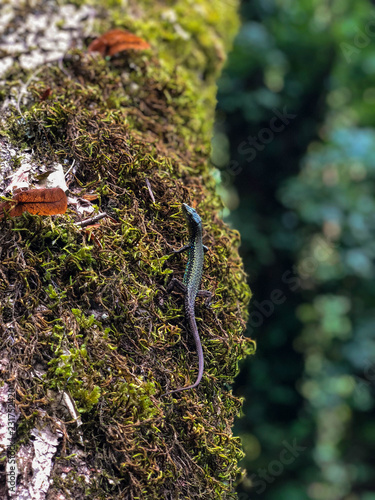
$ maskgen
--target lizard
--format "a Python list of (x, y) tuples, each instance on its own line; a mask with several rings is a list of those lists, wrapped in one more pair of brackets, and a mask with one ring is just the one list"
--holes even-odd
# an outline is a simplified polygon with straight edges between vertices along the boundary
[(203, 230), (202, 221), (196, 210), (183, 202), (182, 207), (188, 226), (190, 239), (188, 244), (177, 250), (173, 253), (180, 253), (188, 249), (189, 255), (184, 277), (182, 282), (176, 278), (172, 278), (167, 288), (168, 293), (175, 289), (177, 289), (185, 295), (185, 313), (186, 319), (194, 339), (198, 356), (198, 374), (195, 382), (191, 385), (166, 392), (163, 396), (173, 393), (192, 389), (198, 386), (202, 378), (204, 370), (204, 358), (202, 346), (196, 322), (195, 313), (195, 300), (197, 296), (202, 297), (206, 297), (208, 302), (212, 296), (211, 292), (204, 290), (199, 290), (203, 272), (204, 256), (204, 251), (209, 249), (203, 245), (202, 238)]

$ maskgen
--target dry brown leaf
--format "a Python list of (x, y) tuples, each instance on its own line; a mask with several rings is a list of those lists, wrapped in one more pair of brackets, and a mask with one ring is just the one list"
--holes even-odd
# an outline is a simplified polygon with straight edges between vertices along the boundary
[(104, 57), (108, 55), (112, 56), (122, 51), (131, 49), (134, 50), (142, 50), (149, 49), (150, 45), (143, 39), (127, 31), (119, 29), (115, 29), (107, 32), (93, 41), (88, 48), (88, 52), (99, 52)]
[(8, 215), (13, 217), (21, 215), (23, 212), (27, 212), (38, 215), (53, 215), (65, 213), (67, 208), (67, 197), (65, 193), (61, 188), (57, 187), (58, 188), (42, 189), (31, 189), (20, 192), (14, 195), (12, 201), (5, 202), (0, 204), (0, 218), (4, 217), (4, 213), (8, 212)]
[(83, 195), (82, 194), (82, 198), (86, 200), (91, 201), (98, 199), (99, 195), (96, 193), (87, 193)]
[(39, 97), (40, 101), (44, 101), (50, 97), (52, 93), (52, 91), (50, 87), (49, 87), (43, 91), (40, 95)]

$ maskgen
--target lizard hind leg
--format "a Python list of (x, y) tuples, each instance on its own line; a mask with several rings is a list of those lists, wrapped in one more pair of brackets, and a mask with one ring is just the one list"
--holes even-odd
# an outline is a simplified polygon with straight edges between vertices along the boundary
[(213, 295), (210, 291), (206, 290), (199, 290), (197, 294), (198, 297), (202, 297), (206, 298), (205, 303), (206, 307), (209, 307), (212, 299)]
[(176, 278), (172, 278), (168, 285), (167, 286), (167, 292), (171, 292), (172, 290), (176, 290), (181, 292), (182, 293), (186, 294), (187, 292), (187, 288), (185, 284)]

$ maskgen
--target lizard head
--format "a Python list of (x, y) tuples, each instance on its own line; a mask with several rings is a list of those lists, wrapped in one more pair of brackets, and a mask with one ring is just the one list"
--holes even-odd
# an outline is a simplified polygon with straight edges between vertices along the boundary
[(184, 203), (182, 205), (182, 209), (185, 217), (190, 227), (190, 224), (193, 228), (195, 226), (199, 226), (201, 223), (201, 219), (195, 209)]

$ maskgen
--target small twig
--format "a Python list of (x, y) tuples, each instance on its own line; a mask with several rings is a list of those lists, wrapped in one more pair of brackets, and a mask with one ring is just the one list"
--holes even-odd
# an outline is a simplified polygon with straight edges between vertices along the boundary
[(65, 52), (62, 56), (57, 59), (58, 66), (61, 71), (71, 80), (73, 79), (71, 74), (64, 68), (63, 63), (64, 59), (66, 55), (66, 53)]
[(151, 185), (147, 177), (146, 180), (146, 184), (151, 198), (153, 203), (155, 204), (156, 203), (154, 195), (152, 191)]
[(76, 225), (78, 227), (85, 227), (93, 223), (95, 223), (105, 217), (109, 217), (105, 212), (104, 213), (100, 213), (93, 217), (89, 219), (83, 220), (85, 221), (78, 222), (73, 225)]
[(73, 159), (72, 165), (71, 165), (65, 175), (65, 177), (66, 179), (68, 175), (72, 169), (75, 163), (75, 159)]
[(28, 87), (33, 79), (38, 75), (45, 65), (44, 63), (43, 65), (33, 72), (33, 73), (27, 81), (21, 88), (18, 95), (17, 102), (16, 106), (19, 113), (22, 117), (24, 116), (20, 108), (21, 102), (21, 100), (23, 96), (26, 92)]

